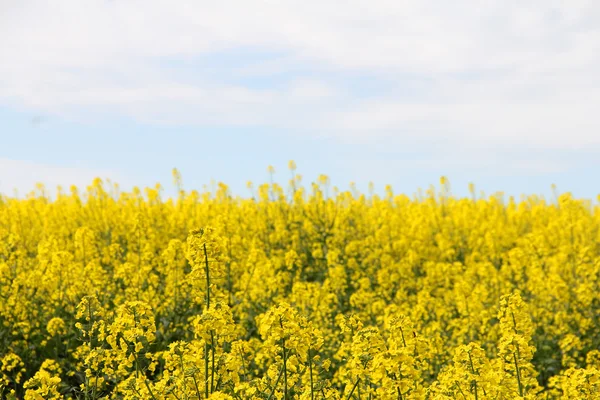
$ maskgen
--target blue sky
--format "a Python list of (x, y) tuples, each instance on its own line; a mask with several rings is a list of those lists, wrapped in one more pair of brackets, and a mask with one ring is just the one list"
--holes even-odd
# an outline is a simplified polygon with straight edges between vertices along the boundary
[(501, 189), (509, 194), (542, 193), (549, 197), (551, 184), (582, 197), (595, 197), (600, 190), (596, 182), (600, 165), (600, 73), (600, 4), (593, 1), (489, 1), (477, 3), (432, 1), (297, 1), (223, 2), (138, 0), (45, 2), (25, 0), (0, 6), (0, 193), (27, 192), (38, 180), (49, 186), (89, 183), (94, 176), (108, 177), (126, 187), (162, 182), (171, 191), (171, 168), (180, 168), (187, 188), (200, 188), (214, 180), (228, 183), (235, 193), (246, 194), (245, 181), (266, 182), (268, 165), (275, 165), (277, 181), (288, 181), (287, 161), (294, 158), (306, 184), (324, 172), (342, 189), (352, 181), (364, 190), (371, 180), (379, 190), (391, 183), (396, 192), (412, 193), (437, 181), (441, 175), (449, 176), (454, 194), (465, 195), (469, 181), (488, 193)]

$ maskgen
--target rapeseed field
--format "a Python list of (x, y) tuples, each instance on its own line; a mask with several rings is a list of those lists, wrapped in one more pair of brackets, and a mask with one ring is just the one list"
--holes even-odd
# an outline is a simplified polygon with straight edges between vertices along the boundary
[(234, 197), (223, 183), (213, 192), (183, 191), (179, 172), (173, 171), (179, 193), (173, 198), (161, 197), (161, 186), (124, 192), (98, 179), (85, 189), (72, 188), (49, 197), (41, 187), (25, 198), (0, 197), (0, 399), (268, 399), (394, 399), (599, 399), (600, 391), (600, 207), (563, 193), (551, 202), (535, 196), (518, 199), (477, 195), (472, 187), (472, 198), (452, 197), (447, 179), (418, 196), (395, 195), (389, 186), (382, 195), (362, 195), (355, 190), (339, 191), (324, 177), (304, 187), (291, 162), (292, 179), (286, 187), (271, 183), (252, 188), (253, 197)]

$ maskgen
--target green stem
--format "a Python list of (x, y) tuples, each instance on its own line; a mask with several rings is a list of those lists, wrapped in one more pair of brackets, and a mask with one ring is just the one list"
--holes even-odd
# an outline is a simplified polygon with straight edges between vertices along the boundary
[(359, 384), (360, 380), (360, 378), (358, 378), (351, 391), (347, 397), (347, 398), (345, 399), (350, 400), (354, 392)]
[[(193, 376), (192, 374), (192, 378), (195, 388), (195, 389), (199, 400), (201, 397), (200, 392), (197, 381), (195, 374), (195, 372)], [(186, 394), (186, 400), (187, 398), (187, 392)], [(183, 372), (183, 369), (182, 370)]]
[(399, 327), (400, 329), (401, 336), (403, 344), (403, 347), (406, 347), (407, 346), (406, 343), (402, 327)]
[[(90, 352), (92, 348), (92, 340), (91, 333), (93, 323), (92, 320), (92, 306), (90, 300), (88, 296), (88, 329), (87, 333), (88, 349)], [(89, 378), (84, 370), (85, 380), (85, 398), (89, 400)], [(95, 395), (95, 389), (92, 393), (92, 400), (95, 400), (96, 396)]]
[(157, 400), (152, 391), (146, 379), (144, 379), (144, 383), (150, 394), (152, 399), (155, 400)]
[(520, 368), (519, 368), (517, 359), (518, 345), (517, 348), (516, 352), (513, 353), (514, 363), (515, 365), (517, 378), (519, 393), (520, 396), (523, 396), (523, 388), (521, 380), (520, 372)]
[(210, 280), (209, 267), (209, 263), (206, 245), (206, 243), (203, 244), (203, 249), (205, 258), (205, 262), (206, 282), (206, 291), (207, 289), (206, 298), (206, 304), (207, 310), (210, 306)]
[[(473, 381), (474, 385), (474, 392), (475, 400), (478, 400), (478, 393), (477, 380), (475, 380)], [(468, 354), (469, 357), (470, 365), (473, 375), (476, 375), (473, 363), (470, 351)]]
[(402, 392), (400, 387), (400, 383), (396, 374), (397, 373), (393, 373), (392, 376), (395, 382), (396, 382), (396, 386), (398, 397), (399, 400), (403, 400), (403, 397)]
[(287, 388), (288, 384), (287, 379), (287, 354), (285, 344), (285, 340), (286, 339), (282, 338), (283, 359), (283, 363), (284, 383), (284, 395), (283, 399), (286, 400), (288, 399)]
[(204, 367), (205, 372), (204, 376), (205, 384), (205, 398), (209, 398), (209, 375), (208, 377), (209, 361), (208, 354), (209, 348), (209, 344), (205, 342), (204, 355)]
[(96, 373), (94, 381), (94, 386), (92, 390), (92, 399), (95, 400), (97, 391), (98, 391), (98, 373)]
[[(208, 311), (210, 304), (210, 276), (208, 255), (206, 245), (204, 242), (203, 247), (205, 262), (206, 284), (206, 310)], [(205, 397), (208, 398), (209, 396), (209, 378), (208, 374), (209, 364), (209, 357), (208, 353), (209, 349), (209, 344), (205, 342), (204, 356), (205, 376), (204, 374), (205, 382)]]
[(88, 400), (89, 398), (89, 379), (84, 370), (85, 378), (85, 382), (84, 380), (85, 388), (85, 393), (84, 391), (85, 400)]
[(467, 400), (467, 398), (464, 393), (461, 387), (459, 386), (461, 385), (456, 384), (456, 386), (461, 394), (464, 400)]
[(310, 378), (310, 386), (311, 396), (311, 400), (314, 400), (314, 389), (313, 378), (312, 361), (311, 352), (309, 348), (308, 355), (309, 368)]
[(283, 365), (282, 368), (281, 368), (275, 383), (267, 399), (268, 400), (270, 400), (274, 394), (277, 386), (280, 380), (284, 370)]
[(138, 258), (137, 279), (137, 283), (138, 289), (136, 294), (137, 298), (138, 301), (140, 297), (141, 287), (141, 276), (140, 278), (141, 270), (141, 263), (142, 265), (141, 258), (141, 232), (139, 227), (138, 230), (138, 247), (137, 252)]
[[(183, 359), (183, 353), (179, 353), (180, 368), (184, 375), (184, 385), (185, 383), (185, 371)], [(201, 397), (200, 393), (195, 376), (195, 372), (192, 376), (192, 380), (193, 380), (198, 398), (199, 400)], [(184, 391), (184, 395), (186, 400), (188, 399), (188, 396), (186, 391)]]
[(214, 333), (211, 329), (210, 335), (211, 333), (211, 385), (210, 383), (211, 389), (211, 394), (215, 389), (214, 385), (215, 365), (215, 348), (214, 341), (215, 343), (214, 337)]

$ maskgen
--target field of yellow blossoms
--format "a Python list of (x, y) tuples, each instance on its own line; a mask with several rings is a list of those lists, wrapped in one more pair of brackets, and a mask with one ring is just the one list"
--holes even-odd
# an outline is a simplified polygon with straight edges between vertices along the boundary
[(42, 186), (25, 198), (0, 197), (0, 398), (10, 399), (284, 399), (600, 399), (600, 207), (564, 194), (550, 201), (534, 196), (516, 200), (499, 195), (458, 198), (451, 196), (447, 180), (415, 196), (395, 195), (389, 187), (383, 195), (361, 195), (356, 190), (339, 191), (323, 176), (315, 183), (304, 187), (293, 169), (289, 185), (266, 184), (252, 188), (253, 196), (233, 197), (223, 183), (211, 192), (183, 191), (177, 170), (178, 196), (161, 198), (161, 186), (125, 192), (98, 179), (85, 190), (74, 188), (48, 196)]

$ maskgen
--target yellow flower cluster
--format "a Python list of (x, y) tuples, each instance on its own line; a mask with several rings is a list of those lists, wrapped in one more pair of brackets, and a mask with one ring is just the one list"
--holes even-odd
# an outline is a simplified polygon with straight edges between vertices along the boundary
[(251, 198), (233, 197), (225, 184), (219, 184), (214, 192), (184, 191), (181, 175), (175, 170), (176, 198), (162, 198), (161, 186), (124, 192), (98, 179), (83, 191), (74, 187), (49, 198), (42, 186), (23, 199), (0, 196), (0, 399), (208, 399), (212, 400), (419, 399), (600, 399), (600, 207), (565, 194), (550, 202), (536, 196), (506, 199), (501, 193), (479, 199), (470, 185), (471, 198), (452, 197), (448, 178), (442, 177), (439, 190), (433, 187), (412, 197), (394, 194), (388, 186), (383, 196), (338, 190), (325, 175), (305, 188), (291, 161), (289, 190), (273, 182), (253, 187)]

